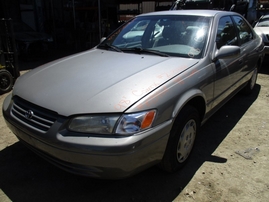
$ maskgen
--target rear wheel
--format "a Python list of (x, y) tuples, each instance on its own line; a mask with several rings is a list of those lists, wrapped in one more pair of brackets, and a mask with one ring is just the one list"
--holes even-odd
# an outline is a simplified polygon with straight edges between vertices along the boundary
[(164, 156), (160, 165), (161, 168), (169, 172), (174, 172), (180, 169), (186, 162), (192, 150), (195, 140), (198, 131), (200, 126), (200, 120), (198, 111), (193, 107), (189, 106), (185, 106), (180, 113), (176, 119), (172, 128)]
[(1, 69), (0, 72), (0, 94), (3, 94), (10, 91), (12, 89), (13, 83), (13, 78), (9, 71), (5, 70), (6, 69)]

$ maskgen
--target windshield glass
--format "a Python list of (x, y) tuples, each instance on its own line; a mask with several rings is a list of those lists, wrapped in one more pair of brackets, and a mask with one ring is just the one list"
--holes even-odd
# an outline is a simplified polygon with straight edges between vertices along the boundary
[[(115, 47), (124, 52), (132, 53), (132, 49), (135, 53), (146, 54), (150, 54), (159, 52), (169, 56), (174, 56), (192, 58), (200, 58), (205, 47), (208, 35), (211, 18), (207, 17), (195, 16), (174, 15), (168, 16), (161, 15), (159, 16), (143, 16), (135, 18), (121, 27), (113, 33), (104, 41), (97, 48), (105, 48), (115, 51)], [(108, 47), (113, 47), (113, 49), (109, 49)], [(138, 49), (144, 51), (137, 51)]]

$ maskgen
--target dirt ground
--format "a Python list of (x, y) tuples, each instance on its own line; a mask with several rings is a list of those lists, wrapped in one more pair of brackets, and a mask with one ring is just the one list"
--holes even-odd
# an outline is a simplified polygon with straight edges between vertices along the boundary
[[(254, 91), (250, 96), (237, 95), (222, 108), (202, 127), (191, 158), (186, 166), (179, 172), (172, 174), (167, 174), (155, 167), (149, 169), (137, 175), (127, 179), (113, 181), (93, 179), (70, 174), (55, 167), (33, 153), (21, 144), (6, 126), (1, 112), (0, 121), (0, 202), (16, 201), (21, 202), (28, 202), (81, 201), (98, 201), (102, 202), (113, 201), (142, 201), (209, 202), (269, 202), (269, 126), (269, 60), (264, 62), (263, 67), (259, 74)], [(0, 106), (7, 95), (0, 95)]]

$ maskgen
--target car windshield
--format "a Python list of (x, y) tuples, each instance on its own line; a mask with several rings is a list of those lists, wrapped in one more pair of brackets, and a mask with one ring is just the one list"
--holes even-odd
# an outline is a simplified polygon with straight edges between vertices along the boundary
[(105, 39), (98, 47), (104, 49), (121, 52), (145, 54), (152, 54), (160, 56), (171, 56), (191, 58), (201, 58), (207, 41), (211, 17), (195, 16), (176, 15), (166, 16), (162, 15), (160, 16), (142, 16), (135, 18), (122, 26)]
[(267, 18), (263, 18), (257, 23), (256, 27), (269, 27), (269, 17), (265, 17)]

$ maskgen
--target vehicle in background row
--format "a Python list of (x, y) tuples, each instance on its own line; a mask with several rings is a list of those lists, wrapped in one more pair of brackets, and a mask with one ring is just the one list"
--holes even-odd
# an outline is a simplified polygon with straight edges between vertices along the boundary
[(25, 23), (21, 21), (14, 21), (13, 23), (14, 35), (17, 51), (20, 56), (26, 56), (31, 54), (34, 55), (37, 53), (43, 53), (48, 51), (53, 41), (53, 40), (52, 36), (42, 32), (38, 32), (33, 29)]
[[(151, 166), (156, 165), (168, 172), (178, 171), (188, 160), (201, 125), (225, 103), (238, 92), (251, 93), (255, 86), (258, 70), (262, 63), (264, 55), (264, 46), (262, 40), (254, 31), (247, 21), (239, 13), (214, 10), (180, 10), (149, 13), (137, 16), (116, 30), (93, 49), (54, 61), (33, 70), (21, 76), (15, 84), (12, 94), (6, 97), (2, 107), (3, 115), (9, 128), (26, 145), (38, 154), (57, 166), (69, 172), (92, 177), (111, 179), (128, 177), (142, 171)], [(125, 35), (143, 23), (143, 31), (132, 32), (133, 41)]]
[(255, 23), (254, 28), (254, 29), (258, 35), (260, 35), (263, 40), (263, 41), (265, 45), (265, 53), (268, 54), (269, 54), (269, 15), (263, 15), (265, 16), (261, 16), (259, 20)]

